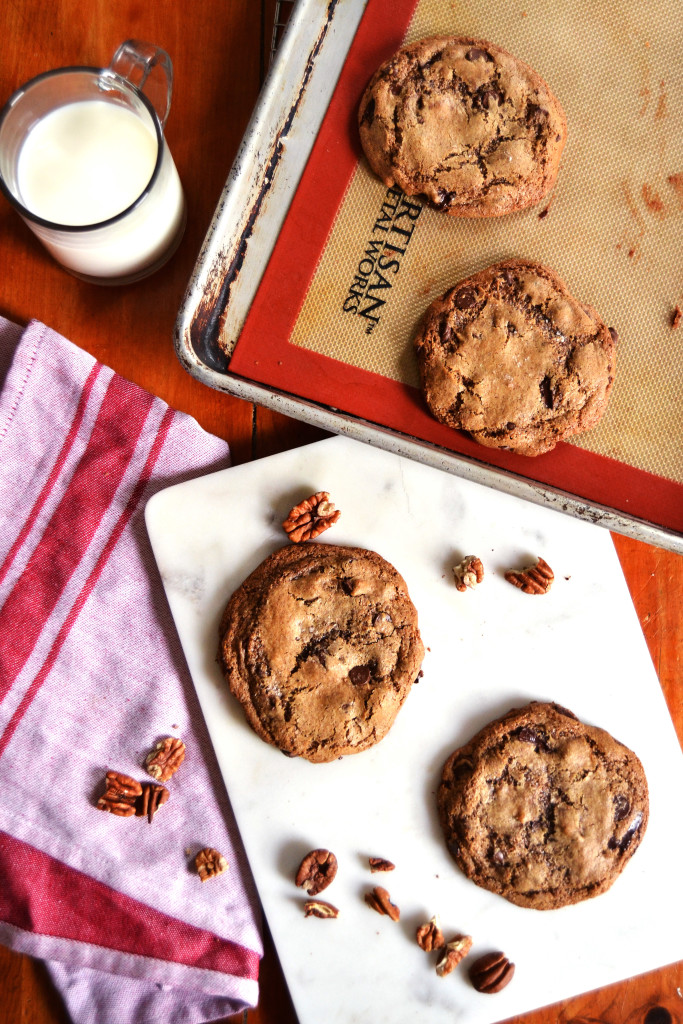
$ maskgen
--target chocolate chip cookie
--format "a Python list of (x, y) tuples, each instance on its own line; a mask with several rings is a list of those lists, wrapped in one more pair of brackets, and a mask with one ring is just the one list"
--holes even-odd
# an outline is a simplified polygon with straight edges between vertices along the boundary
[(422, 319), (415, 341), (424, 398), (436, 420), (464, 431), (483, 446), (508, 449), (532, 457), (551, 450), (558, 441), (594, 427), (605, 413), (615, 374), (617, 332), (607, 326), (595, 310), (577, 301), (555, 271), (536, 262), (518, 259), (497, 263), (462, 281), (431, 304)]
[(231, 597), (221, 621), (219, 660), (229, 687), (243, 707), (248, 723), (263, 740), (276, 746), (289, 756), (299, 756), (313, 762), (324, 762), (366, 749), (385, 737), (420, 670), (424, 652), (415, 610), (405, 583), (396, 569), (377, 553), (363, 549), (309, 542), (304, 545), (289, 545), (265, 559)]
[(581, 723), (572, 712), (554, 703), (532, 702), (487, 725), (471, 741), (451, 755), (444, 766), (438, 797), (439, 816), (448, 848), (465, 875), (477, 884), (520, 906), (544, 910), (565, 906), (603, 893), (611, 886), (641, 843), (648, 821), (648, 788), (642, 765), (634, 753), (603, 730)]
[(541, 77), (527, 65), (491, 42), (468, 38), (428, 38), (402, 48), (376, 71), (365, 91), (358, 111), (360, 140), (372, 170), (389, 186), (396, 184), (408, 195), (423, 194), (434, 206), (454, 216), (483, 217), (506, 215), (539, 202), (554, 185), (568, 128), (562, 106)]

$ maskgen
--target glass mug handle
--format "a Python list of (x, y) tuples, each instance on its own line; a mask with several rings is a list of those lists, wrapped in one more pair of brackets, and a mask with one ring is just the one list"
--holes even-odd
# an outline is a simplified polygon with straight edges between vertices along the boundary
[(119, 46), (114, 55), (108, 69), (125, 79), (140, 91), (144, 92), (156, 111), (163, 129), (167, 119), (171, 103), (173, 76), (172, 64), (169, 55), (162, 49), (154, 45), (137, 40), (127, 40)]

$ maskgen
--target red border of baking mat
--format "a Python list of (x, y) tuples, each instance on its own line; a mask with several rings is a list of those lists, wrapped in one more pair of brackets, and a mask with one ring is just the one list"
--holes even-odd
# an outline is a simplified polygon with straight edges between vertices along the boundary
[(230, 361), (230, 372), (330, 407), (528, 479), (677, 532), (683, 532), (683, 485), (569, 444), (560, 444), (547, 455), (530, 458), (478, 445), (463, 434), (437, 423), (425, 410), (419, 390), (292, 344), (288, 342), (349, 182), (362, 155), (356, 125), (357, 104), (373, 70), (402, 44), (417, 0), (370, 0), (362, 19), (296, 193)]

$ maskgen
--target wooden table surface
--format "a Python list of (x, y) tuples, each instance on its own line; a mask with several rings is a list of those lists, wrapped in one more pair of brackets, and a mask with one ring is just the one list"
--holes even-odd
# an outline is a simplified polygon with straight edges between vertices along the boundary
[[(123, 375), (193, 416), (205, 429), (230, 441), (234, 462), (241, 463), (321, 438), (318, 430), (206, 388), (182, 370), (172, 347), (174, 322), (199, 249), (267, 70), (276, 0), (205, 0), (201, 3), (159, 0), (152, 4), (134, 0), (51, 0), (5, 0), (0, 13), (0, 104), (25, 80), (47, 69), (68, 65), (107, 65), (118, 44), (128, 37), (151, 41), (168, 50), (174, 63), (175, 90), (166, 134), (187, 194), (189, 222), (184, 239), (172, 262), (146, 281), (120, 288), (103, 288), (78, 281), (54, 264), (6, 202), (0, 202), (0, 313), (24, 325), (31, 317), (44, 321)], [(683, 682), (681, 678), (683, 557), (616, 535), (614, 541), (679, 737), (683, 740)], [(683, 1024), (683, 962), (517, 1019), (519, 1024)], [(0, 1024), (53, 1024), (69, 1020), (40, 963), (0, 947)], [(260, 1005), (245, 1016), (250, 1024), (295, 1024), (296, 1019), (271, 941), (266, 934), (266, 951), (261, 970)]]

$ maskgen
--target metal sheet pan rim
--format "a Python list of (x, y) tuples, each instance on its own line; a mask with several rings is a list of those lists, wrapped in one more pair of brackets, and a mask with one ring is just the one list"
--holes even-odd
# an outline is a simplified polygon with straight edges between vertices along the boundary
[[(640, 519), (619, 513), (605, 506), (589, 502), (562, 490), (539, 485), (504, 470), (493, 468), (456, 453), (423, 442), (344, 413), (238, 377), (207, 371), (215, 378), (209, 386), (336, 434), (347, 436), (482, 485), (580, 519), (649, 544), (683, 554), (683, 537)], [(206, 383), (207, 374), (203, 373), (197, 378)], [(186, 364), (186, 368), (194, 376), (192, 365)]]
[[(298, 0), (245, 132), (202, 245), (176, 321), (175, 344), (178, 354), (192, 349), (191, 328), (214, 273), (239, 264), (239, 270), (227, 284), (231, 301), (219, 298), (222, 333), (236, 343), (239, 333), (310, 153), (348, 51), (368, 0)], [(253, 235), (264, 222), (267, 248), (257, 249)]]

